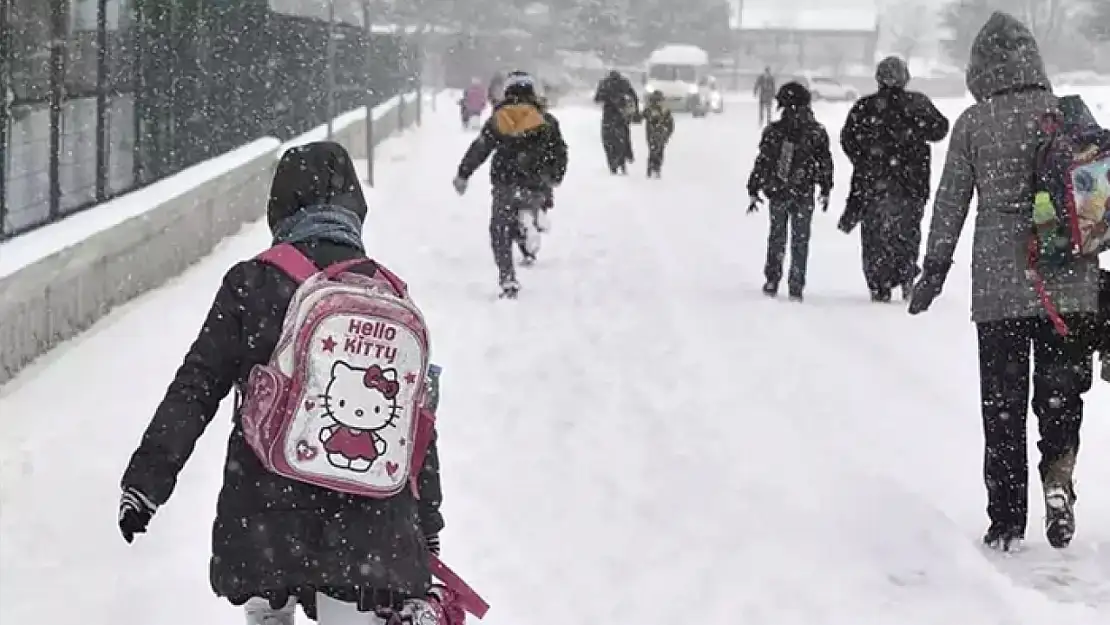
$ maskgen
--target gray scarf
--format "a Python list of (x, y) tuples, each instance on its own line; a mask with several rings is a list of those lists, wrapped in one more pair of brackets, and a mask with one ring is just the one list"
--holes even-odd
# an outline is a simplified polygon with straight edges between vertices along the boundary
[(344, 208), (332, 205), (320, 205), (307, 207), (280, 221), (274, 228), (274, 244), (303, 242), (309, 240), (322, 240), (354, 248), (365, 254), (365, 248), (361, 237), (362, 222), (354, 212)]

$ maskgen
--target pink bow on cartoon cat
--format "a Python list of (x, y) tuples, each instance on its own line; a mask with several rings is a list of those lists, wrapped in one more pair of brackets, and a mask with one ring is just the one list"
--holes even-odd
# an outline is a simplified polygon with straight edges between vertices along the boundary
[(399, 391), (399, 383), (385, 377), (384, 372), (378, 365), (373, 365), (367, 369), (363, 379), (363, 383), (367, 388), (377, 390), (385, 397), (392, 400), (396, 397)]

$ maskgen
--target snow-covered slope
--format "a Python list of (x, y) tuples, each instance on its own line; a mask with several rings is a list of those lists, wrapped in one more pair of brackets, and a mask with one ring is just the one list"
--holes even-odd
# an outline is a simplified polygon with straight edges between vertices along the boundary
[[(695, 121), (681, 116), (662, 181), (616, 177), (604, 173), (596, 110), (558, 110), (573, 160), (537, 267), (520, 272), (524, 288), (519, 302), (498, 301), (487, 231), (488, 197), (483, 170), (464, 199), (455, 196), (448, 181), (468, 140), (449, 109), (383, 151), (367, 232), (372, 251), (410, 282), (434, 329), (434, 359), (445, 366), (441, 426), (445, 500), (444, 556), (492, 601), (489, 624), (561, 625), (583, 619), (649, 625), (691, 618), (709, 624), (828, 625), (867, 623), (1000, 625), (1104, 622), (1110, 601), (1109, 423), (1098, 417), (1110, 404), (1102, 386), (1092, 393), (1079, 468), (1079, 534), (1068, 552), (1051, 552), (1038, 533), (1040, 505), (1033, 504), (1029, 550), (1007, 559), (985, 555), (976, 543), (985, 525), (974, 337), (967, 310), (969, 236), (944, 296), (929, 314), (911, 319), (899, 305), (870, 305), (859, 269), (858, 240), (834, 229), (847, 187), (848, 166), (841, 156), (833, 211), (815, 219), (806, 304), (769, 301), (759, 294), (767, 218), (746, 215), (744, 184), (758, 138), (753, 105), (737, 101), (724, 116)], [(0, 623), (234, 623), (241, 617), (206, 590), (208, 539), (227, 426), (226, 409), (185, 470), (175, 497), (134, 547), (124, 546), (114, 528), (118, 474), (201, 320), (223, 270), (267, 243), (264, 224), (230, 241), (180, 280), (120, 311), (1, 390), (4, 427), (0, 503)], [(820, 104), (818, 114), (835, 136), (848, 107)]]

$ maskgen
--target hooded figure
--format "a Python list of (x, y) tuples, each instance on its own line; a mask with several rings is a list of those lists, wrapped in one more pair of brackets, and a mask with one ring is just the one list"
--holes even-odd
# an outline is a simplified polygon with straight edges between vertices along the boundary
[(517, 242), (527, 265), (534, 261), (540, 245), (538, 222), (541, 211), (550, 207), (553, 187), (560, 185), (567, 169), (567, 149), (557, 119), (545, 110), (536, 93), (534, 79), (525, 72), (513, 72), (507, 77), (503, 100), (495, 106), (490, 117), (460, 162), (454, 183), (457, 193), (464, 194), (470, 177), (492, 155), (490, 174), (493, 198), (490, 226), (491, 247), (499, 275), (503, 297), (514, 297), (519, 290), (513, 258), (512, 243)]
[[(212, 531), (211, 588), (237, 606), (258, 597), (278, 608), (297, 598), (313, 616), (321, 592), (345, 604), (357, 604), (360, 609), (398, 605), (404, 598), (423, 597), (430, 584), (428, 549), (436, 548), (442, 524), (437, 452), (433, 441), (419, 477), (420, 500), (407, 490), (387, 500), (359, 497), (287, 479), (265, 469), (246, 441), (237, 409), (228, 441), (223, 481)], [(155, 510), (169, 500), (180, 473), (199, 439), (232, 389), (245, 384), (252, 366), (267, 363), (276, 347), (287, 308), (298, 285), (277, 267), (248, 259), (231, 267), (218, 287), (211, 309), (123, 474), (120, 529), (128, 541), (144, 531)], [(321, 268), (342, 261), (365, 257), (361, 233), (367, 209), (356, 172), (346, 151), (338, 144), (323, 141), (287, 150), (276, 168), (266, 214), (275, 243), (290, 243)], [(368, 262), (351, 270), (373, 273), (376, 265)]]
[(851, 110), (841, 132), (841, 146), (853, 165), (852, 183), (845, 212), (838, 225), (842, 231), (849, 232), (862, 221), (861, 245), (863, 272), (873, 301), (888, 302), (894, 287), (902, 287), (904, 300), (908, 298), (919, 269), (917, 263), (920, 250), (921, 224), (930, 192), (931, 168), (931, 143), (943, 140), (948, 133), (949, 123), (925, 94), (906, 90), (911, 75), (906, 63), (898, 57), (889, 57), (879, 64), (876, 71), (878, 92), (860, 99)]
[(1026, 438), (1030, 357), (1032, 347), (1033, 411), (1040, 422), (1040, 472), (1047, 509), (1046, 532), (1050, 543), (1060, 548), (1070, 543), (1074, 530), (1072, 473), (1079, 444), (1079, 428), (1083, 414), (1082, 394), (1091, 388), (1091, 355), (1081, 330), (1098, 311), (1099, 271), (1097, 259), (1082, 258), (1061, 270), (1042, 272), (1046, 286), (1073, 331), (1062, 337), (1050, 323), (1026, 270), (1032, 223), (1035, 148), (1046, 138), (1040, 122), (1045, 114), (1057, 107), (1037, 44), (1029, 29), (1006, 13), (994, 13), (974, 40), (965, 82), (977, 101), (955, 121), (942, 179), (936, 197), (926, 249), (923, 276), (915, 287), (909, 312), (916, 314), (926, 310), (940, 293), (966, 222), (973, 194), (977, 197), (971, 264), (971, 316), (977, 326), (989, 525), (983, 540), (992, 547), (1008, 549), (1026, 534), (1028, 482)]
[(614, 69), (600, 82), (595, 93), (594, 102), (602, 105), (602, 141), (610, 171), (614, 174), (627, 172), (627, 165), (634, 162), (630, 124), (639, 117), (639, 99), (630, 81)]
[(771, 123), (763, 133), (758, 154), (748, 182), (748, 192), (751, 199), (749, 213), (756, 211), (763, 195), (769, 199), (770, 226), (768, 239), (763, 292), (769, 296), (777, 296), (786, 250), (788, 227), (790, 231), (791, 265), (788, 279), (789, 297), (801, 302), (805, 285), (810, 234), (814, 205), (815, 189), (820, 193), (823, 210), (827, 210), (833, 183), (833, 163), (826, 129), (816, 121), (811, 108), (812, 93), (799, 83), (791, 82), (782, 86), (776, 98), (782, 111), (780, 120)]

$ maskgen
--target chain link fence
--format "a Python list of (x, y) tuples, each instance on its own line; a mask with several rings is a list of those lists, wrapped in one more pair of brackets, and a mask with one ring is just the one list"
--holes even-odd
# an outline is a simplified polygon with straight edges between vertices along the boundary
[[(0, 0), (0, 90), (5, 96), (0, 111), (0, 240), (16, 236), (170, 175), (265, 135), (287, 139), (327, 122), (328, 21), (279, 13), (268, 0)], [(335, 112), (379, 103), (419, 84), (420, 53), (413, 41), (402, 34), (375, 31), (349, 22), (334, 23)]]

